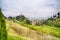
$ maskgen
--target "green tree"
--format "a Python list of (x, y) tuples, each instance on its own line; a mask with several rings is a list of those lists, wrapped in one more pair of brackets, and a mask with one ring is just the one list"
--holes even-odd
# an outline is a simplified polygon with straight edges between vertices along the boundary
[(22, 21), (26, 18), (25, 17), (24, 15), (20, 15), (16, 17), (16, 20), (21, 21)]
[(30, 20), (27, 18), (25, 18), (23, 22), (27, 24), (31, 24)]
[(8, 19), (11, 20), (12, 20), (12, 16), (9, 16)]
[(5, 20), (3, 19), (5, 19), (3, 14), (2, 13), (1, 8), (0, 11), (0, 40), (7, 40), (7, 34), (6, 27)]

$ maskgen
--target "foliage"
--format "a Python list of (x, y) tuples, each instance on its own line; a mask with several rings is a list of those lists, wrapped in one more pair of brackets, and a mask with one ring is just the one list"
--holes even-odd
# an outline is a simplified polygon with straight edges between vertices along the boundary
[(49, 20), (53, 20), (53, 18), (51, 17), (49, 18), (47, 19)]
[(1, 11), (1, 8), (0, 10), (0, 40), (7, 40), (7, 35), (6, 26), (4, 16)]
[(16, 16), (16, 20), (21, 21), (22, 21), (26, 18), (25, 17), (24, 15), (18, 15), (20, 16)]
[(22, 37), (15, 36), (11, 35), (8, 35), (8, 40), (26, 40)]
[(10, 20), (14, 17), (11, 16), (9, 16), (8, 19)]
[(50, 26), (60, 27), (60, 12), (58, 12), (57, 15), (53, 15), (53, 17), (51, 17), (44, 21), (44, 24), (46, 24)]
[(45, 21), (45, 24), (51, 26), (60, 27), (60, 18), (57, 18), (53, 20), (49, 20)]
[(23, 22), (27, 24), (31, 24), (30, 20), (27, 18), (25, 18)]
[(60, 38), (60, 28), (55, 27), (51, 26), (44, 25), (40, 26), (38, 26), (26, 25), (25, 24), (23, 25), (31, 29), (39, 32), (40, 33), (41, 32), (46, 34), (55, 36)]
[[(41, 25), (41, 26), (30, 25), (30, 24), (27, 25), (27, 24), (24, 23), (24, 22), (19, 23), (20, 25), (27, 27), (31, 29), (36, 31), (39, 32), (39, 33), (42, 32), (42, 33), (45, 33), (45, 34), (52, 35), (60, 38), (60, 28), (51, 25), (51, 26), (48, 26), (48, 25)], [(18, 22), (17, 22), (18, 23)]]
[(31, 24), (30, 20), (23, 15), (18, 15), (20, 16), (16, 16), (16, 20), (22, 22), (26, 23), (27, 24)]

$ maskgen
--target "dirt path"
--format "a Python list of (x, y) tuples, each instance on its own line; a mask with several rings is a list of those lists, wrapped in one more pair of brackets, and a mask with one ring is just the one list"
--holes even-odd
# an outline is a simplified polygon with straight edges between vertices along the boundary
[(39, 33), (26, 27), (20, 25), (16, 23), (12, 24), (15, 26), (12, 27), (15, 32), (19, 35), (23, 36), (27, 38), (31, 38), (33, 40), (60, 40), (59, 38), (52, 36), (41, 33)]

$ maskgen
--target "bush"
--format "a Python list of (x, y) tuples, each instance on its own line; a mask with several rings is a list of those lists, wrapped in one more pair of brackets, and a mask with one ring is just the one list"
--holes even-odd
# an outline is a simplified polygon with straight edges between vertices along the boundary
[(24, 15), (18, 15), (20, 16), (16, 16), (16, 20), (21, 21), (22, 21), (26, 18), (25, 17)]
[(3, 14), (2, 13), (0, 8), (0, 40), (7, 40), (7, 35), (6, 26)]
[(30, 20), (26, 18), (25, 18), (23, 22), (27, 24), (31, 24)]

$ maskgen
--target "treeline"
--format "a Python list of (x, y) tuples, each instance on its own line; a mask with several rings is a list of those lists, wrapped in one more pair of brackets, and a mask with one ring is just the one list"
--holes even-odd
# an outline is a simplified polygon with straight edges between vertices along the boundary
[(16, 20), (20, 22), (24, 22), (26, 24), (31, 24), (30, 20), (26, 17), (23, 15), (19, 15), (14, 17), (10, 16), (6, 19), (13, 20), (15, 23), (16, 21)]
[(28, 19), (30, 18), (28, 18), (21, 14), (21, 15), (16, 16), (14, 17), (10, 16), (6, 19), (13, 20), (15, 23), (16, 21), (16, 20), (20, 22), (20, 23), (24, 22), (22, 23), (33, 25), (39, 26), (42, 25), (43, 22), (39, 20), (32, 20), (34, 21), (30, 20)]
[(54, 15), (46, 20), (35, 20), (31, 21), (26, 17), (23, 15), (22, 14), (14, 17), (9, 16), (8, 19), (11, 20), (16, 21), (16, 20), (20, 22), (24, 22), (25, 24), (29, 24), (38, 26), (46, 24), (44, 25), (46, 25), (58, 27), (60, 27), (60, 12), (58, 12), (58, 13)]
[(44, 24), (51, 26), (60, 27), (60, 12), (59, 12), (55, 15), (54, 15), (46, 20), (45, 19)]

